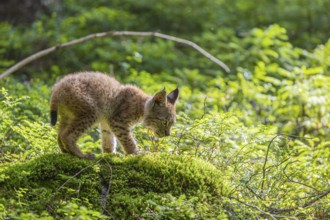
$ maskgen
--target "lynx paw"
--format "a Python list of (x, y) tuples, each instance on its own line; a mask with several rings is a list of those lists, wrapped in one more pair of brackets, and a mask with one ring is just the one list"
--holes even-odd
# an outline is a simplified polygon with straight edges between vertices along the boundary
[(125, 154), (121, 152), (115, 151), (116, 152), (111, 152), (109, 153), (117, 156), (121, 156), (125, 155)]
[(143, 150), (139, 150), (135, 153), (133, 154), (138, 155), (142, 155), (151, 154), (151, 152), (149, 151)]

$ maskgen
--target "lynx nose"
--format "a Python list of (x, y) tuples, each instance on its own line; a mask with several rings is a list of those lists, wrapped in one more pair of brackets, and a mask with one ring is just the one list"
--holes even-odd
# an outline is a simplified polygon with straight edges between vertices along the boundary
[(169, 136), (170, 135), (170, 131), (165, 131), (165, 136)]

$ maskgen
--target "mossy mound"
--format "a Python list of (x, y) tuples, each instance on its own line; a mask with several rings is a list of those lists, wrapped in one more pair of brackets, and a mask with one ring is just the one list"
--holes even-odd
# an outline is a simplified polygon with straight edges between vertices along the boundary
[(164, 154), (153, 154), (134, 156), (125, 156), (107, 155), (94, 161), (84, 160), (64, 154), (51, 154), (36, 158), (25, 163), (17, 164), (8, 167), (0, 166), (0, 217), (20, 218), (27, 217), (70, 219), (78, 216), (82, 219), (103, 219), (107, 218), (124, 219), (158, 219), (177, 218), (182, 219), (193, 218), (197, 219), (225, 217), (222, 205), (221, 198), (225, 191), (220, 171), (211, 165), (201, 160), (185, 156), (176, 156)]

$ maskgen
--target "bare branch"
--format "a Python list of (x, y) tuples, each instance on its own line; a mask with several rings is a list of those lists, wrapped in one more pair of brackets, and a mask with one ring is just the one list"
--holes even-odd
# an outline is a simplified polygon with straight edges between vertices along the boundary
[(253, 208), (257, 210), (261, 213), (268, 216), (272, 219), (276, 220), (276, 219), (272, 213), (269, 213), (263, 210), (259, 207), (245, 202), (238, 199), (239, 198), (234, 197), (230, 197), (228, 198), (233, 199), (242, 204), (249, 207)]
[(268, 159), (270, 147), (273, 142), (278, 136), (277, 134), (276, 136), (274, 136), (268, 145), (266, 154), (263, 167), (262, 179), (261, 190), (265, 189), (264, 188), (264, 184), (266, 175), (266, 166)]
[(204, 111), (202, 116), (201, 117), (202, 120), (206, 114), (206, 102), (208, 97), (206, 96), (205, 95), (203, 106)]
[(320, 194), (314, 199), (307, 202), (301, 207), (306, 208), (312, 205), (319, 200), (326, 196), (330, 193), (330, 189), (328, 189), (324, 191)]
[(56, 191), (52, 197), (51, 201), (52, 200), (53, 200), (56, 194), (57, 193), (70, 181), (74, 178), (81, 174), (82, 172), (95, 165), (99, 163), (102, 159), (99, 159), (99, 160), (90, 165), (86, 167), (85, 167), (78, 172), (74, 175), (72, 176), (63, 183)]
[[(105, 161), (110, 172), (110, 178), (107, 185), (106, 184), (107, 181), (104, 178), (103, 181), (105, 183), (101, 185), (104, 185), (101, 191), (101, 206), (103, 210), (103, 214), (106, 214), (107, 216), (111, 216), (111, 219), (115, 219), (114, 218), (111, 214), (106, 208), (107, 202), (107, 198), (109, 194), (111, 189), (112, 173), (112, 168), (110, 164), (106, 159), (102, 158), (103, 159), (99, 159)], [(101, 177), (103, 178), (102, 175)]]
[(168, 35), (156, 32), (145, 32), (123, 31), (110, 31), (108, 32), (104, 32), (91, 34), (65, 43), (54, 46), (31, 55), (17, 63), (4, 72), (0, 76), (0, 80), (6, 76), (18, 70), (28, 64), (38, 59), (56, 51), (60, 49), (72, 46), (79, 44), (98, 38), (102, 38), (110, 36), (152, 36), (172, 41), (189, 46), (193, 48), (206, 57), (218, 65), (228, 73), (230, 72), (229, 67), (221, 61), (193, 42), (188, 40)]
[(312, 189), (317, 192), (319, 192), (319, 190), (312, 186), (305, 183), (293, 180), (286, 172), (287, 167), (291, 164), (297, 162), (299, 162), (299, 160), (295, 160), (295, 161), (290, 162), (286, 164), (283, 170), (283, 173), (289, 182), (291, 182), (305, 186)]
[(78, 172), (74, 175), (72, 176), (68, 179), (58, 188), (50, 199), (50, 201), (49, 199), (50, 204), (48, 204), (48, 208), (53, 212), (54, 199), (57, 193), (70, 181), (74, 178), (76, 177), (89, 168), (92, 167), (100, 162), (103, 159), (100, 159), (95, 162), (86, 167), (85, 167)]
[(301, 206), (289, 208), (281, 209), (277, 209), (271, 208), (269, 209), (272, 214), (279, 214), (287, 212), (289, 212), (297, 210), (301, 208), (307, 208), (313, 205), (313, 204), (329, 194), (330, 193), (330, 189), (324, 190), (321, 194), (317, 195), (317, 197), (305, 203)]

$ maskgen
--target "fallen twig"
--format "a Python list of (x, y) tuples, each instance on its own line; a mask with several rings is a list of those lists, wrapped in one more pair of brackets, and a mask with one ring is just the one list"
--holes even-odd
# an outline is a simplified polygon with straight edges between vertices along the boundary
[(266, 174), (266, 166), (268, 159), (270, 147), (273, 142), (279, 135), (275, 135), (277, 136), (274, 136), (268, 145), (265, 158), (263, 166), (262, 178), (261, 189), (262, 190), (264, 189), (264, 185)]
[(108, 161), (104, 159), (100, 159), (105, 161), (109, 169), (110, 173), (110, 177), (107, 188), (104, 192), (102, 188), (101, 197), (101, 206), (103, 210), (103, 213), (107, 215), (107, 216), (111, 216), (112, 219), (114, 219), (114, 218), (111, 214), (106, 208), (107, 200), (107, 196), (109, 195), (111, 187), (112, 175), (112, 168)]
[(228, 198), (233, 199), (242, 204), (249, 207), (253, 208), (257, 210), (263, 214), (268, 216), (272, 219), (276, 220), (275, 216), (272, 214), (268, 212), (263, 210), (259, 207), (245, 202), (238, 199), (239, 198), (234, 197), (230, 197)]
[(52, 201), (53, 199), (57, 192), (58, 192), (71, 180), (79, 175), (84, 171), (89, 168), (99, 163), (102, 159), (97, 160), (95, 163), (94, 163), (86, 167), (85, 167), (78, 172), (74, 175), (72, 176), (68, 179), (58, 188), (54, 194), (53, 198), (52, 196)]
[(110, 36), (152, 36), (172, 41), (182, 44), (187, 45), (193, 48), (206, 57), (218, 65), (227, 72), (229, 73), (230, 71), (229, 67), (221, 61), (212, 55), (195, 43), (191, 41), (185, 39), (172, 36), (156, 32), (146, 32), (124, 31), (110, 31), (108, 32), (104, 32), (91, 34), (59, 45), (48, 48), (33, 54), (17, 63), (8, 69), (0, 75), (0, 80), (6, 76), (16, 71), (35, 60), (36, 60), (60, 49), (83, 43), (97, 38), (102, 38)]
[[(65, 181), (56, 191), (50, 199), (51, 203), (53, 203), (55, 197), (58, 192), (70, 181), (74, 178), (76, 177), (89, 168), (95, 166), (93, 165), (99, 164), (102, 160), (105, 161), (110, 171), (110, 179), (106, 190), (103, 195), (102, 193), (101, 204), (102, 208), (104, 213), (113, 218), (113, 217), (106, 208), (107, 198), (108, 195), (110, 191), (111, 187), (112, 172), (112, 168), (108, 161), (103, 158), (100, 159), (96, 161), (92, 164), (83, 168), (78, 172)], [(53, 209), (50, 205), (49, 208)]]
[(306, 208), (310, 207), (312, 205), (316, 202), (318, 201), (329, 194), (330, 193), (330, 189), (327, 189), (321, 193), (315, 198), (309, 201), (308, 201), (301, 206), (300, 206), (289, 208), (280, 209), (270, 208), (270, 212), (273, 214), (279, 214), (287, 212), (291, 212), (299, 209)]

